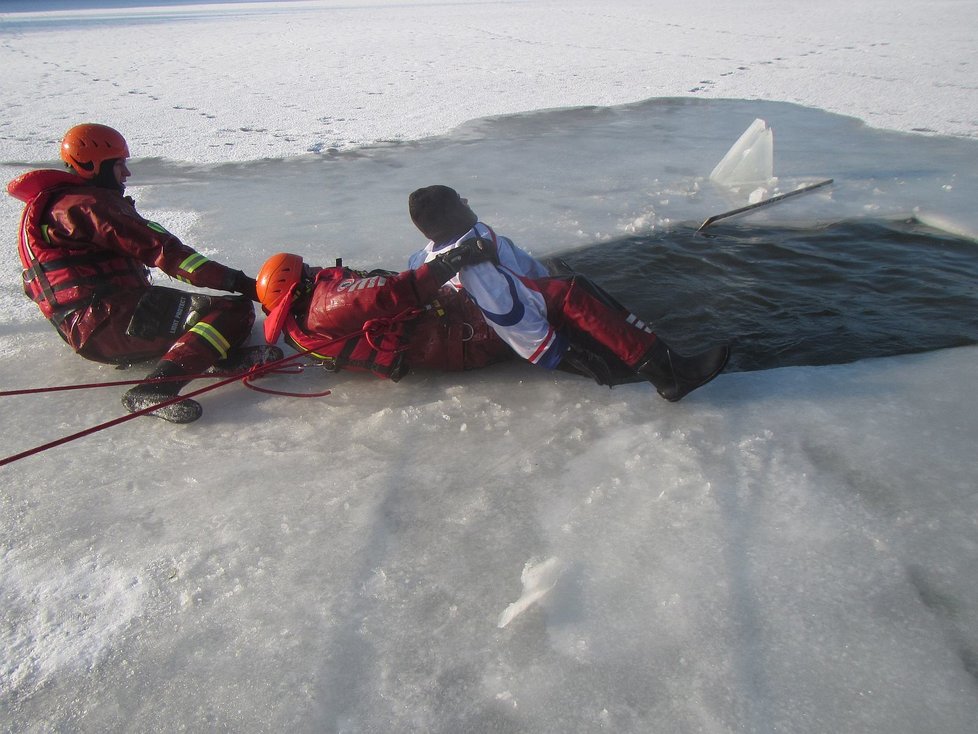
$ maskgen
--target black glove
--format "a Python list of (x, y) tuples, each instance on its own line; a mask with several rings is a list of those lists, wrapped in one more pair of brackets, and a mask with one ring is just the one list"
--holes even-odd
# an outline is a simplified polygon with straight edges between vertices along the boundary
[(472, 237), (462, 242), (450, 250), (435, 257), (429, 264), (440, 282), (446, 282), (462, 268), (484, 262), (492, 262), (498, 265), (498, 258), (495, 246), (491, 240), (476, 237)]
[(237, 292), (246, 296), (253, 301), (258, 301), (256, 280), (251, 278), (241, 271), (232, 271), (233, 279), (228, 290)]

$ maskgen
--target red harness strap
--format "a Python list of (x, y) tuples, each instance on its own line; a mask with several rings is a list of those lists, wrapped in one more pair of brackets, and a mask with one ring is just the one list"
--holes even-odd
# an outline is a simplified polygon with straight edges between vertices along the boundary
[(121, 288), (142, 288), (148, 285), (146, 268), (133, 258), (108, 250), (100, 250), (83, 247), (66, 247), (50, 243), (46, 225), (40, 224), (53, 198), (59, 193), (59, 188), (51, 188), (42, 191), (29, 200), (22, 216), (19, 235), (18, 250), (23, 269), (23, 288), (26, 295), (36, 302), (45, 317), (57, 324), (70, 312), (91, 302), (93, 296), (103, 291)]

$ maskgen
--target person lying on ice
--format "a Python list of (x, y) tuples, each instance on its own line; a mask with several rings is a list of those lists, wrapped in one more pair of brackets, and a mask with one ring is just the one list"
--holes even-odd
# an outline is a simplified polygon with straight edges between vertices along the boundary
[(690, 357), (680, 355), (655, 335), (650, 327), (591, 282), (580, 276), (548, 279), (546, 267), (480, 221), (465, 199), (449, 186), (437, 185), (418, 189), (409, 195), (409, 211), (412, 221), (429, 243), (409, 258), (408, 267), (414, 269), (433, 258), (444, 257), (461, 244), (475, 238), (490, 242), (496, 254), (494, 261), (463, 266), (449, 285), (463, 292), (477, 304), (489, 325), (521, 358), (547, 369), (572, 366), (607, 385), (614, 379), (593, 357), (596, 353), (620, 375), (622, 365), (635, 376), (649, 380), (663, 398), (674, 402), (718, 375), (727, 363), (730, 347), (721, 345)]
[[(265, 347), (241, 348), (254, 323), (255, 281), (241, 272), (209, 260), (160, 227), (137, 214), (132, 198), (124, 196), (130, 151), (121, 133), (101, 124), (83, 124), (72, 127), (63, 137), (60, 154), (69, 170), (34, 170), (9, 182), (8, 193), (26, 203), (21, 222), (18, 248), (23, 268), (23, 288), (70, 347), (85, 359), (112, 364), (125, 364), (161, 358), (146, 380), (168, 378), (161, 382), (140, 384), (124, 394), (121, 402), (132, 413), (173, 398), (187, 382), (179, 379), (215, 366), (226, 371), (236, 371), (282, 355)], [(244, 294), (240, 296), (211, 296), (151, 285), (148, 267), (156, 267), (176, 279), (196, 286)], [(201, 407), (196, 401), (185, 399), (151, 414), (173, 422), (186, 423), (201, 417)]]
[[(492, 329), (476, 303), (463, 292), (443, 285), (461, 270), (485, 266), (500, 267), (492, 240), (472, 236), (415, 268), (398, 274), (386, 271), (361, 272), (342, 266), (311, 268), (297, 254), (279, 253), (268, 259), (257, 275), (257, 293), (267, 315), (264, 326), (267, 341), (274, 344), (282, 333), (290, 344), (325, 362), (332, 369), (367, 370), (380, 377), (398, 380), (412, 368), (454, 371), (479, 368), (515, 357), (513, 349)], [(602, 293), (581, 276), (522, 279), (550, 305), (550, 316), (564, 346), (555, 367), (589, 376), (608, 386), (649, 378), (639, 371), (657, 340), (652, 332), (629, 323), (626, 311), (605, 301)], [(698, 385), (674, 378), (665, 397), (675, 401)]]

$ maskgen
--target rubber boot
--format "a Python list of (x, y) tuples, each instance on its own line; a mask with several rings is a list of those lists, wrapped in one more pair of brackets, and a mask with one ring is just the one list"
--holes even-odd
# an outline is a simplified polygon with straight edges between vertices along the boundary
[(610, 368), (603, 358), (591, 351), (572, 344), (562, 358), (557, 368), (594, 379), (598, 385), (606, 385), (611, 389), (613, 382)]
[(674, 351), (659, 338), (645, 356), (636, 371), (640, 375), (653, 384), (660, 396), (671, 402), (676, 402), (693, 390), (707, 383), (719, 374), (726, 365), (730, 351), (728, 345), (719, 346), (690, 357), (685, 357)]
[[(161, 382), (140, 384), (126, 392), (122, 398), (122, 403), (130, 414), (173, 399), (189, 381), (172, 380)], [(197, 420), (202, 414), (202, 408), (198, 402), (188, 398), (146, 414), (174, 423), (185, 424)], [(149, 380), (186, 375), (186, 371), (173, 363), (163, 359), (146, 379)]]

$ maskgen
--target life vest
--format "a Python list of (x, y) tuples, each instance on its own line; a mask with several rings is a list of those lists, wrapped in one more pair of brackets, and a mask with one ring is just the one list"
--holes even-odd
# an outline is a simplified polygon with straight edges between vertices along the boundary
[(345, 339), (341, 336), (333, 340), (305, 332), (290, 311), (283, 325), (284, 338), (295, 348), (323, 361), (329, 371), (347, 369), (370, 372), (378, 377), (397, 381), (414, 368), (459, 371), (483, 367), (512, 358), (513, 353), (484, 320), (477, 306), (456, 291), (446, 287), (439, 297), (421, 308), (409, 309), (397, 317), (369, 320), (364, 325), (364, 331)]
[[(392, 294), (414, 292), (403, 287), (396, 288), (383, 279), (403, 278), (407, 275), (384, 271), (365, 273), (338, 266), (319, 270), (313, 281), (293, 286), (267, 315), (263, 326), (267, 342), (274, 343), (282, 334), (293, 347), (322, 361), (331, 370), (347, 369), (370, 372), (378, 377), (397, 380), (413, 368), (458, 371), (485, 366), (512, 357), (512, 352), (487, 324), (476, 304), (450, 287), (440, 287), (423, 306), (411, 295), (399, 299)], [(377, 308), (370, 295), (384, 291), (383, 308)], [(375, 313), (395, 314), (376, 318)]]
[[(267, 342), (274, 343), (280, 334), (295, 348), (319, 360), (331, 371), (346, 369), (369, 372), (378, 377), (398, 381), (409, 369), (403, 358), (405, 339), (405, 322), (415, 318), (417, 309), (406, 309), (399, 317), (371, 319), (364, 323), (362, 330), (349, 334), (341, 334), (331, 337), (308, 333), (296, 319), (293, 310), (296, 300), (293, 286), (267, 316), (264, 327)], [(342, 267), (321, 269), (302, 297), (306, 299), (321, 280), (334, 280), (364, 275)]]
[(23, 287), (25, 294), (37, 304), (45, 317), (58, 325), (70, 312), (87, 305), (99, 294), (149, 286), (148, 271), (139, 261), (114, 251), (98, 249), (83, 241), (76, 243), (54, 242), (43, 220), (54, 200), (69, 188), (76, 188), (84, 184), (76, 175), (54, 170), (40, 170), (22, 175), (8, 185), (8, 193), (27, 203), (20, 223), (18, 251), (23, 268)]
[(294, 317), (290, 314), (284, 326), (284, 337), (297, 350), (306, 352), (312, 357), (321, 361), (330, 372), (345, 369), (370, 372), (378, 377), (398, 381), (408, 370), (408, 366), (404, 361), (399, 338), (393, 325), (377, 325), (371, 333), (366, 330), (372, 327), (365, 324), (365, 331), (346, 338), (328, 339), (308, 334), (300, 328)]

